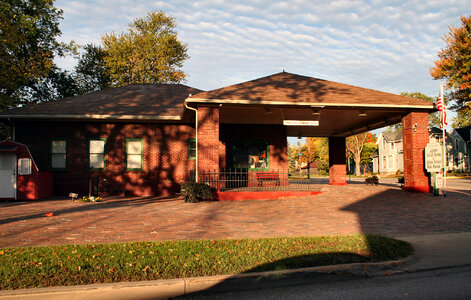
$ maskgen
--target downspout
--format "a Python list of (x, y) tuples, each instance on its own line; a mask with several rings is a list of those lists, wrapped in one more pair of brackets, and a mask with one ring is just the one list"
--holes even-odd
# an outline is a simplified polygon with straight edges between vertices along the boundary
[(189, 107), (185, 101), (185, 106), (187, 109), (195, 111), (196, 116), (195, 117), (195, 121), (196, 139), (196, 143), (195, 141), (196, 147), (196, 159), (195, 179), (197, 183), (199, 181), (198, 174), (198, 110), (195, 108)]
[(10, 118), (7, 118), (8, 122), (11, 124), (12, 128), (12, 141), (15, 141), (16, 130), (15, 129), (15, 125), (11, 120)]

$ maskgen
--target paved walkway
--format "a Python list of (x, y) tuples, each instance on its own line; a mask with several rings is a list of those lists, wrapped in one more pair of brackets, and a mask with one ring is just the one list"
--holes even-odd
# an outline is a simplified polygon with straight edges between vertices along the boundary
[[(0, 247), (48, 245), (80, 243), (98, 243), (146, 240), (172, 240), (286, 236), (343, 234), (364, 232), (386, 234), (392, 236), (401, 236), (436, 233), (445, 233), (471, 231), (471, 194), (467, 191), (449, 191), (447, 197), (435, 197), (429, 194), (415, 194), (403, 192), (395, 185), (367, 186), (363, 184), (353, 184), (346, 186), (323, 186), (321, 195), (302, 198), (267, 200), (212, 202), (188, 204), (177, 198), (113, 198), (101, 203), (85, 203), (63, 199), (44, 201), (14, 202), (0, 202)], [(43, 217), (48, 212), (54, 213), (54, 217)]]

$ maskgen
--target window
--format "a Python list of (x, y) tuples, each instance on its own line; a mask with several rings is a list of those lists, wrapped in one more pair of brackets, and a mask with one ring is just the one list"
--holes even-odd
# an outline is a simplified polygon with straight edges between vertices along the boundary
[(393, 150), (395, 146), (394, 142), (392, 142), (391, 145), (391, 149)]
[(55, 139), (51, 141), (51, 167), (54, 169), (66, 169), (67, 147), (67, 141), (64, 139)]
[(188, 159), (196, 159), (196, 139), (188, 139)]
[(232, 149), (233, 164), (233, 168), (252, 169), (262, 169), (266, 170), (269, 169), (269, 146), (267, 142), (263, 141), (234, 141)]
[(387, 160), (386, 156), (383, 156), (383, 169), (387, 169)]
[(394, 167), (394, 162), (393, 157), (394, 156), (390, 155), (388, 157), (388, 167), (389, 169), (393, 169)]
[(32, 160), (29, 158), (20, 158), (18, 161), (18, 174), (21, 175), (31, 175), (32, 171)]
[(129, 170), (141, 170), (142, 168), (143, 146), (142, 139), (126, 139), (126, 143), (125, 147), (126, 151), (126, 169)]
[(105, 167), (105, 147), (106, 139), (90, 139), (89, 142), (89, 168), (92, 169), (104, 169)]

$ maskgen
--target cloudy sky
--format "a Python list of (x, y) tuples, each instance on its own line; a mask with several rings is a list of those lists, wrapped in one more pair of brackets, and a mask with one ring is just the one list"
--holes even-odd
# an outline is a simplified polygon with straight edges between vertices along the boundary
[[(255, 0), (248, 1), (200, 0), (148, 1), (112, 0), (58, 0), (55, 5), (64, 11), (61, 27), (63, 41), (75, 40), (79, 44), (93, 43), (100, 44), (100, 36), (105, 33), (124, 31), (133, 19), (145, 16), (148, 11), (161, 10), (177, 19), (179, 38), (188, 45), (190, 59), (184, 64), (184, 70), (188, 75), (187, 85), (206, 90), (261, 77), (285, 70), (294, 73), (395, 93), (406, 91), (417, 91), (432, 96), (438, 96), (439, 83), (431, 79), (429, 72), (438, 50), (445, 46), (442, 38), (448, 31), (449, 25), (460, 26), (460, 16), (471, 14), (471, 0), (463, 0), (357, 1), (337, 0), (323, 1), (303, 0), (281, 1)], [(71, 69), (74, 63), (71, 58), (58, 62), (61, 67)]]

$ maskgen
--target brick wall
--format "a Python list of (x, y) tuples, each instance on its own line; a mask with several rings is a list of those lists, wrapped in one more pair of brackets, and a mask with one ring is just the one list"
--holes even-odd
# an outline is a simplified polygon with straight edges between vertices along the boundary
[(343, 137), (329, 137), (329, 184), (334, 185), (347, 185), (346, 178), (346, 139)]
[(430, 180), (426, 172), (424, 162), (424, 150), (429, 140), (428, 123), (428, 113), (419, 113), (414, 112), (409, 114), (403, 118), (403, 133), (404, 169), (404, 190), (416, 192), (430, 192)]
[(198, 165), (199, 171), (208, 170), (218, 170), (220, 167), (219, 163), (220, 159), (220, 152), (224, 151), (220, 144), (219, 131), (219, 107), (198, 107)]
[[(94, 190), (98, 187), (101, 194), (120, 194), (125, 193), (129, 195), (170, 195), (180, 190), (178, 185), (188, 179), (189, 171), (195, 168), (195, 159), (188, 159), (187, 139), (195, 137), (195, 129), (190, 125), (139, 124), (117, 123), (57, 122), (25, 122), (16, 125), (16, 140), (29, 146), (31, 152), (41, 171), (51, 170), (50, 143), (53, 138), (67, 138), (67, 169), (63, 171), (54, 171), (54, 195), (66, 195), (71, 192), (76, 192), (82, 195), (88, 194), (90, 178)], [(125, 169), (125, 138), (143, 138), (143, 169), (136, 171), (129, 171)], [(89, 170), (88, 165), (89, 138), (106, 138), (105, 155), (105, 170)]]

